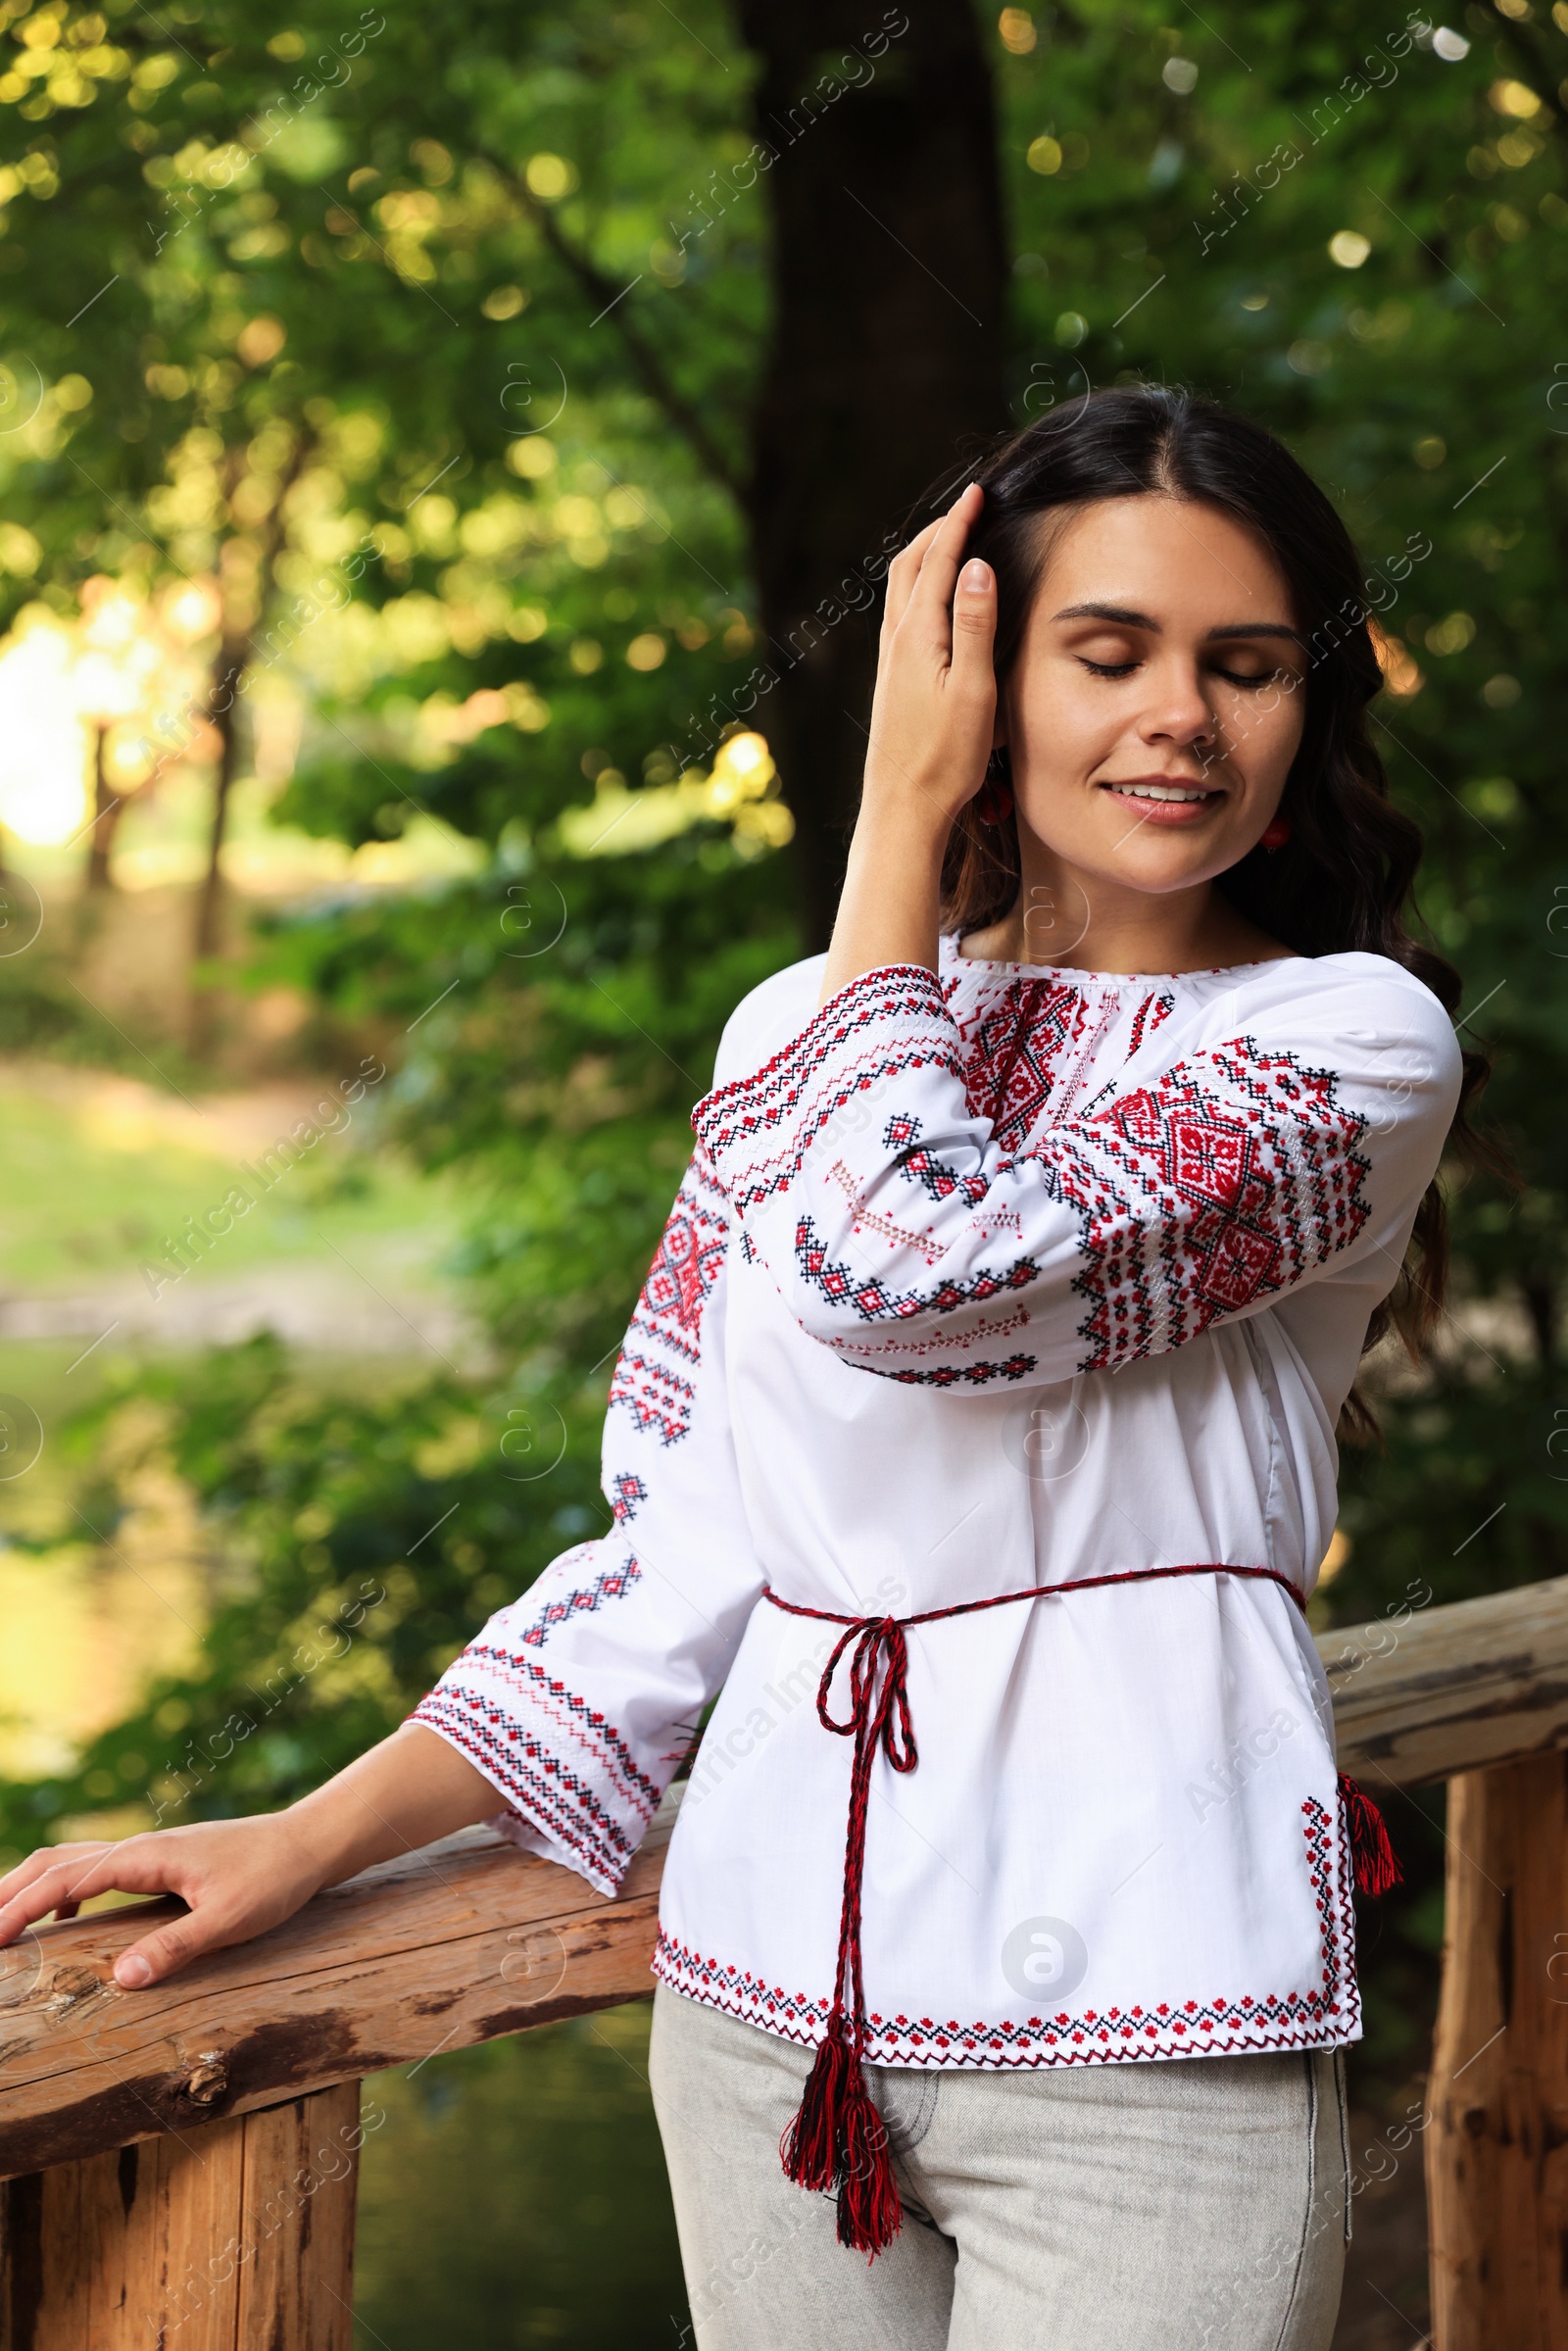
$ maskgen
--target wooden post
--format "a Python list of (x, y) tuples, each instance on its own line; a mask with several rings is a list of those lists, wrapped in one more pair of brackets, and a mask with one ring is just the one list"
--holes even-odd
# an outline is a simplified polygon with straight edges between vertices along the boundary
[(1427, 2156), (1434, 2351), (1568, 2351), (1568, 1757), (1552, 1753), (1451, 1779), (1448, 1789), (1446, 1901), (1443, 1984), (1430, 2088)]
[(354, 2218), (358, 2164), (360, 2084), (354, 2081), (232, 2119), (208, 2123), (12, 2180), (0, 2188), (0, 2351), (351, 2351)]

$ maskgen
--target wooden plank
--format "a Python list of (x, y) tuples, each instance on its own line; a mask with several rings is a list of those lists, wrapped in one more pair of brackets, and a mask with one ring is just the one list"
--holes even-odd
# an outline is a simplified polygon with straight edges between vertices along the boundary
[(352, 2351), (354, 2229), (358, 2173), (360, 2083), (356, 2080), (244, 2118), (245, 2170), (240, 2229), (240, 2285), (236, 2351)]
[(110, 2284), (116, 2238), (122, 2246), (124, 2300), (111, 2309), (106, 2291), (94, 2292), (92, 2351), (127, 2351), (131, 2344), (173, 2340), (176, 2330), (181, 2351), (232, 2351), (238, 2297), (238, 2278), (227, 2252), (238, 2227), (243, 2174), (243, 2123), (232, 2119), (166, 2133), (148, 2145), (121, 2150), (139, 2164), (135, 2191), (121, 2228), (99, 2237), (98, 2268)]
[(0, 2301), (0, 2351), (141, 2351), (178, 2336), (181, 2351), (234, 2351), (238, 2288), (232, 2268), (215, 2260), (215, 2250), (232, 2240), (241, 2211), (243, 2121), (233, 2120), (59, 2166), (7, 2185), (4, 2256), (8, 2290)]
[(1554, 1754), (1454, 1779), (1448, 1792), (1447, 1890), (1442, 1997), (1428, 2095), (1426, 2157), (1435, 2351), (1568, 2351), (1568, 1758)]
[(5, 2286), (0, 2289), (0, 2351), (142, 2351), (177, 2340), (181, 2351), (352, 2351), (353, 2230), (359, 2144), (357, 2081), (247, 2116), (232, 2117), (55, 2167), (3, 2187)]
[(325, 1892), (270, 1935), (202, 1960), (162, 1985), (125, 1993), (111, 1980), (114, 1960), (170, 1902), (131, 1905), (38, 1930), (34, 1965), (0, 1983), (0, 2180), (239, 2112), (391, 2066), (651, 1993), (659, 1884), (673, 1807), (665, 1807), (613, 1901), (592, 1893), (575, 1874), (526, 1854), (487, 1830), (471, 1830)]
[(1318, 1641), (1333, 1697), (1341, 1765), (1375, 1792), (1380, 1786), (1409, 1787), (1568, 1745), (1568, 1577), (1466, 1601), (1325, 1634)]

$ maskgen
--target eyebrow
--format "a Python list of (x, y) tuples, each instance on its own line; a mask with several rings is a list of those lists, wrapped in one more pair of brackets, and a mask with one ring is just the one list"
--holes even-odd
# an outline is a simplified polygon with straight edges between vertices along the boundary
[[(1087, 602), (1061, 610), (1053, 615), (1054, 620), (1060, 621), (1081, 618), (1097, 619), (1161, 634), (1161, 625), (1152, 616), (1133, 609), (1101, 602)], [(1205, 633), (1205, 642), (1270, 637), (1285, 639), (1303, 647), (1304, 641), (1297, 630), (1284, 623), (1237, 623), (1219, 625)]]

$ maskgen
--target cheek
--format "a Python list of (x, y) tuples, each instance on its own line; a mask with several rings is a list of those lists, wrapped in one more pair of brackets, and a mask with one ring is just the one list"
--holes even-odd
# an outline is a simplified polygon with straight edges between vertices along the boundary
[(1026, 681), (1015, 703), (1019, 738), (1026, 749), (1031, 769), (1053, 774), (1096, 763), (1125, 730), (1126, 718), (1117, 707), (1117, 698), (1102, 682), (1089, 678), (1076, 664), (1052, 663), (1043, 663)]
[(1260, 779), (1283, 778), (1298, 747), (1304, 725), (1304, 689), (1298, 685), (1296, 689), (1268, 687), (1235, 712), (1233, 737), (1238, 765)]

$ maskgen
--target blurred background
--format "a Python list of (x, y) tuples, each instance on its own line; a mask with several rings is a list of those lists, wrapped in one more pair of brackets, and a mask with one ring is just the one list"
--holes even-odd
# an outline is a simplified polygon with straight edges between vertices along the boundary
[[(1318, 1628), (1401, 1612), (1568, 1570), (1568, 1381), (1561, 1363), (1568, 868), (1557, 776), (1568, 700), (1553, 647), (1568, 558), (1568, 0), (1497, 0), (1439, 24), (1390, 6), (1118, 0), (972, 12), (963, 0), (578, 0), (262, 11), (246, 0), (0, 0), (0, 1839), (5, 1849), (282, 1803), (394, 1725), (481, 1620), (568, 1543), (608, 1525), (596, 1451), (611, 1358), (675, 1185), (722, 1019), (749, 986), (825, 938), (857, 782), (883, 563), (911, 501), (1004, 430), (1107, 381), (1182, 380), (1264, 419), (1332, 491), (1364, 553), (1386, 681), (1376, 725), (1396, 795), (1427, 830), (1422, 919), (1467, 976), (1466, 1030), (1497, 1054), (1490, 1110), (1525, 1180), (1456, 1189), (1456, 1306), (1427, 1370), (1377, 1359), (1384, 1443), (1349, 1456)], [(362, 2343), (678, 2349), (691, 2339), (644, 2076), (646, 2010), (626, 2009), (372, 2082), (358, 2270)], [(1442, 1790), (1392, 1808), (1408, 1883), (1363, 1921), (1367, 2035), (1352, 2064), (1360, 2200), (1339, 2351), (1419, 2344), (1427, 2313), (1419, 2139), (1396, 2156), (1385, 2134), (1422, 2096), (1443, 1923)]]

